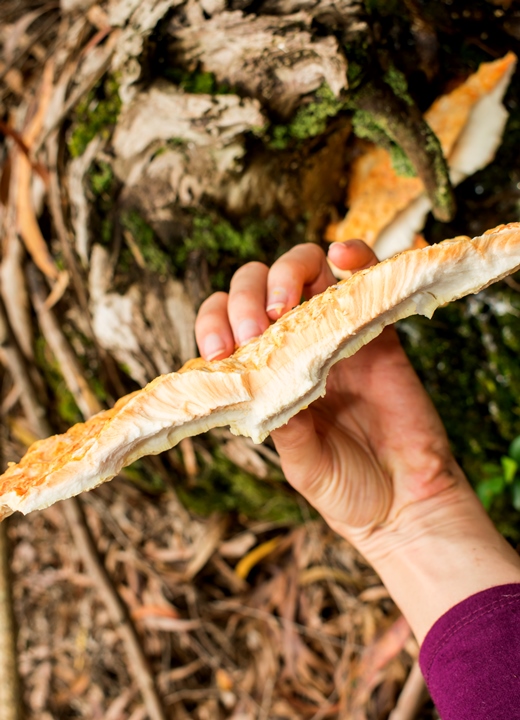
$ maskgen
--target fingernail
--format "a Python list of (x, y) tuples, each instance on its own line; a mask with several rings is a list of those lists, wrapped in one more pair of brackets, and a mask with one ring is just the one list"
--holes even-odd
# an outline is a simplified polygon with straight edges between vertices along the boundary
[(247, 319), (242, 321), (238, 327), (237, 332), (237, 339), (239, 346), (244, 344), (251, 339), (260, 335), (262, 331), (260, 327), (257, 322), (251, 319)]
[(211, 361), (224, 352), (226, 348), (225, 343), (221, 336), (216, 333), (211, 333), (204, 339), (204, 356), (206, 360)]
[(281, 315), (287, 304), (288, 298), (286, 288), (278, 287), (272, 289), (269, 294), (266, 312), (275, 312), (279, 315)]

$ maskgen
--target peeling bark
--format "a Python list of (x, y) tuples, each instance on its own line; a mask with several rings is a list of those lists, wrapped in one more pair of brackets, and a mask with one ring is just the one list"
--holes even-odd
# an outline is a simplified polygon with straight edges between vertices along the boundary
[(202, 18), (200, 23), (180, 28), (174, 20), (170, 28), (174, 37), (173, 48), (181, 61), (191, 70), (199, 66), (205, 71), (213, 73), (220, 82), (225, 82), (249, 96), (259, 98), (263, 104), (282, 118), (290, 117), (303, 97), (326, 83), (337, 97), (347, 86), (347, 62), (334, 36), (314, 38), (311, 31), (312, 15), (303, 11), (288, 16), (246, 15), (239, 11), (221, 13), (209, 19)]

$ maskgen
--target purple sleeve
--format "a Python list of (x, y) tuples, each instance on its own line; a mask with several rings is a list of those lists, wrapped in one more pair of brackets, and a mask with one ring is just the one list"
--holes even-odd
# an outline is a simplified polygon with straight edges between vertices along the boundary
[(509, 584), (491, 588), (473, 595), (452, 608), (437, 621), (426, 636), (420, 652), (420, 665), (432, 698), (443, 720), (520, 720), (520, 584)]

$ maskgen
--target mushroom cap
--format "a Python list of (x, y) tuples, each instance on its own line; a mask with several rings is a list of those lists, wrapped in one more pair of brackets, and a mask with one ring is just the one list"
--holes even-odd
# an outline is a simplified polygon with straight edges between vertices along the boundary
[(416, 313), (431, 317), (436, 308), (469, 293), (475, 293), (520, 268), (520, 222), (494, 228), (478, 238), (460, 237), (420, 249), (406, 251), (335, 285), (289, 312), (258, 337), (224, 360), (209, 362), (199, 359), (190, 361), (178, 372), (160, 376), (142, 389), (120, 399), (113, 408), (100, 413), (62, 434), (34, 443), (18, 464), (12, 463), (0, 479), (0, 519), (17, 510), (26, 513), (91, 489), (115, 476), (124, 466), (147, 454), (157, 454), (176, 445), (180, 440), (219, 426), (229, 425), (233, 433), (252, 437), (255, 442), (261, 442), (270, 431), (284, 424), (300, 410), (325, 393), (327, 375), (333, 364), (353, 354), (383, 331), (385, 326)]
[[(361, 238), (374, 249), (380, 260), (390, 257), (395, 253), (412, 247), (415, 234), (421, 231), (431, 206), (420, 178), (399, 176), (393, 168), (390, 154), (383, 148), (372, 145), (353, 163), (347, 198), (348, 212), (344, 220), (328, 229), (326, 239), (339, 242), (352, 238)], [(508, 114), (501, 102), (516, 64), (516, 55), (510, 51), (504, 57), (492, 62), (480, 64), (479, 70), (451, 92), (438, 98), (425, 114), (425, 119), (437, 136), (449, 166), (451, 181), (455, 185), (491, 162), (501, 141)]]

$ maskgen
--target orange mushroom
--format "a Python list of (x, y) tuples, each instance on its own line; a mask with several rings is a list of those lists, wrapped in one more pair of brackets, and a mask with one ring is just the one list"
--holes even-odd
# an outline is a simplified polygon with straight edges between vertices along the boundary
[[(381, 260), (413, 246), (414, 238), (422, 229), (431, 206), (422, 182), (418, 177), (400, 177), (393, 168), (389, 153), (381, 147), (371, 147), (353, 163), (347, 199), (348, 212), (344, 220), (327, 228), (326, 239), (330, 241), (342, 241), (351, 238), (361, 238), (374, 249)], [(517, 57), (511, 51), (501, 59), (480, 65), (479, 70), (453, 91), (437, 99), (426, 113), (425, 118), (438, 137), (449, 167), (451, 181), (455, 185), (489, 163), (493, 158), (500, 143), (508, 114), (501, 102), (516, 64)]]

